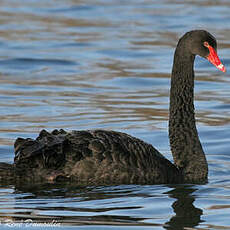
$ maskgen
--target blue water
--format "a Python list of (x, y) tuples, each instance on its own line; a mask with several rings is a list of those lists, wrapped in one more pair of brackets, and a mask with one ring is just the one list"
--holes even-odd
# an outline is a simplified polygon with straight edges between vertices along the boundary
[[(0, 4), (0, 156), (0, 162), (13, 162), (14, 153), (13, 144), (17, 137), (35, 137), (41, 129), (64, 128), (68, 130), (98, 128), (118, 130), (140, 138), (152, 144), (169, 159), (172, 160), (167, 133), (170, 78), (174, 50), (178, 40), (185, 32), (194, 29), (205, 29), (214, 35), (218, 42), (218, 54), (228, 70), (230, 63), (230, 28), (229, 1), (206, 1), (200, 0), (183, 2), (174, 0), (170, 1), (140, 0), (127, 1), (105, 0), (92, 1), (56, 0), (42, 0), (38, 1), (28, 0), (2, 0)], [(223, 74), (205, 60), (197, 56), (195, 66), (196, 77), (195, 92), (197, 125), (201, 141), (208, 160), (209, 168), (209, 182), (204, 185), (124, 185), (104, 187), (90, 187), (82, 188), (60, 184), (52, 184), (24, 186), (0, 185), (0, 229), (20, 229), (24, 227), (38, 229), (60, 228), (65, 229), (101, 229), (197, 229), (230, 229), (230, 111), (230, 82), (229, 73)]]

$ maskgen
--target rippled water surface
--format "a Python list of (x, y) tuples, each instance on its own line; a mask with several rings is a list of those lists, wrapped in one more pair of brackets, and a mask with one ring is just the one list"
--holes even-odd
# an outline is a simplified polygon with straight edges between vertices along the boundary
[[(230, 62), (230, 2), (226, 0), (214, 1), (201, 0), (191, 1), (173, 1), (135, 0), (131, 1), (101, 0), (49, 0), (34, 1), (30, 0), (0, 0), (0, 161), (13, 163), (13, 143), (17, 137), (35, 137), (41, 129), (64, 128), (68, 130), (97, 128), (112, 129), (128, 133), (151, 143), (168, 158), (172, 159), (167, 135), (170, 75), (174, 50), (179, 37), (191, 29), (206, 29), (218, 39), (218, 53), (228, 71)], [(84, 188), (59, 184), (34, 185), (28, 186), (0, 185), (0, 229), (28, 227), (36, 229), (56, 227), (70, 229), (77, 225), (79, 229), (185, 229), (230, 229), (230, 80), (229, 73), (223, 74), (205, 60), (197, 57), (195, 67), (196, 74), (195, 99), (196, 113), (199, 135), (209, 163), (209, 182), (204, 185), (124, 185), (105, 187), (90, 187)]]

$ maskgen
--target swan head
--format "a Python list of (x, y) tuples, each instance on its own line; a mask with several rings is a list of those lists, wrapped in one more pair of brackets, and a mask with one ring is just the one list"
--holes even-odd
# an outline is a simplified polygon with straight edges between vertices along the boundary
[(217, 43), (215, 38), (208, 32), (204, 30), (196, 30), (188, 32), (184, 35), (187, 46), (192, 54), (194, 55), (198, 55), (204, 58), (205, 58), (217, 68), (223, 72), (227, 72), (225, 67), (221, 62), (217, 54)]

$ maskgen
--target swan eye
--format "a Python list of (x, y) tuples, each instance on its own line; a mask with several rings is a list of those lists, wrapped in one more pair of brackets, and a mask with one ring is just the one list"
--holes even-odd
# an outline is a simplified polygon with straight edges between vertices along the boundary
[(205, 41), (203, 44), (205, 47), (209, 47), (210, 46), (208, 42)]

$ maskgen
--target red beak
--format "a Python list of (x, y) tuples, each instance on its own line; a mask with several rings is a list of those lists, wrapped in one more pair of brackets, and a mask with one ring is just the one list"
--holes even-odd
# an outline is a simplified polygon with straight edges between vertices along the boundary
[(226, 72), (226, 68), (225, 67), (221, 62), (215, 50), (212, 46), (208, 45), (207, 47), (209, 50), (209, 56), (208, 54), (207, 58), (209, 61), (210, 62), (220, 70), (223, 72)]

